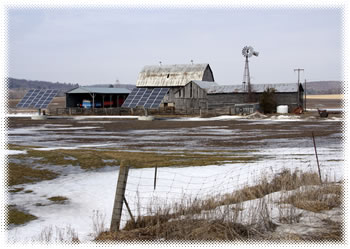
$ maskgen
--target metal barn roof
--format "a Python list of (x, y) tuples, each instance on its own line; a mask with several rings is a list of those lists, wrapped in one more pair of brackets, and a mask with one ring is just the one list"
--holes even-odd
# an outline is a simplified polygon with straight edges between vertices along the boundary
[(183, 64), (169, 65), (145, 66), (140, 73), (136, 85), (138, 87), (165, 87), (184, 86), (192, 80), (197, 80), (201, 81), (207, 68), (211, 71), (209, 64)]
[[(298, 88), (297, 83), (285, 83), (281, 84), (251, 84), (252, 93), (253, 92), (260, 93), (264, 92), (267, 88), (273, 88), (278, 92), (298, 92)], [(241, 84), (239, 85), (223, 85), (213, 86), (208, 89), (208, 94), (230, 93), (244, 93), (243, 85)]]
[(216, 82), (204, 81), (192, 80), (191, 82), (193, 82), (199, 86), (204, 89), (211, 89), (209, 88), (219, 86)]
[(90, 93), (107, 94), (129, 94), (131, 91), (125, 88), (115, 88), (97, 87), (78, 87), (67, 92), (65, 93), (74, 94)]

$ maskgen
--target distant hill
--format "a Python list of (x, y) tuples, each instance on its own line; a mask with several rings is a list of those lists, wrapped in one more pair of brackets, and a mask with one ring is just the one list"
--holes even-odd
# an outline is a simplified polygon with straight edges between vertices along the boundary
[(64, 93), (70, 90), (79, 86), (78, 84), (66, 83), (62, 83), (56, 82), (56, 83), (45, 81), (40, 81), (28, 80), (22, 79), (8, 78), (9, 98), (11, 99), (15, 99), (22, 98), (29, 89), (58, 89), (59, 91), (58, 96), (64, 96)]
[[(79, 84), (54, 82), (43, 81), (31, 80), (22, 79), (8, 78), (9, 98), (12, 99), (18, 99), (22, 98), (29, 89), (58, 89), (59, 91), (58, 96), (65, 96), (65, 92), (66, 92), (74, 88), (79, 87)], [(131, 90), (137, 86), (130, 84), (96, 84), (87, 86), (94, 87), (108, 87), (121, 88), (125, 88)]]
[(342, 94), (343, 84), (341, 81), (309, 81), (311, 82), (306, 82), (306, 93), (309, 94), (317, 95), (318, 94)]
[(93, 85), (87, 85), (90, 87), (106, 87), (121, 88), (125, 88), (131, 90), (136, 87), (136, 85), (130, 84), (97, 84)]

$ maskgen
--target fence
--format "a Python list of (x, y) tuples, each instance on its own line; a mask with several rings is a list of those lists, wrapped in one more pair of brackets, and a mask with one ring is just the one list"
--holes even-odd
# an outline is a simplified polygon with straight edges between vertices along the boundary
[[(77, 107), (73, 108), (49, 108), (49, 115), (141, 115), (139, 116), (145, 115), (145, 110), (142, 108), (120, 108), (122, 107), (114, 108), (88, 108), (90, 109), (84, 108)], [(173, 107), (162, 107), (155, 109), (148, 109), (147, 112), (148, 115), (199, 115), (208, 116), (225, 115), (240, 114), (235, 111), (234, 107), (230, 106), (218, 107), (220, 106), (216, 106), (205, 109), (194, 108), (182, 109), (176, 109)]]
[[(206, 166), (200, 167), (175, 167), (171, 168), (165, 167), (137, 169), (138, 168), (131, 168), (126, 175), (127, 179), (122, 179), (125, 183), (121, 192), (117, 190), (116, 199), (116, 203), (120, 202), (125, 204), (119, 217), (120, 227), (124, 227), (129, 222), (134, 222), (137, 217), (149, 217), (167, 213), (185, 212), (184, 208), (193, 208), (193, 204), (200, 203), (206, 203), (213, 201), (220, 203), (226, 197), (248, 186), (253, 186), (259, 183), (263, 179), (270, 181), (287, 169), (292, 171), (314, 174), (318, 180), (319, 171), (324, 182), (339, 182), (342, 178), (342, 171), (341, 166), (338, 162), (331, 160), (326, 160), (322, 162), (320, 172), (318, 169), (316, 159), (313, 153), (314, 148), (302, 148), (298, 151), (292, 151), (288, 154), (283, 154), (273, 159), (248, 163)], [(308, 152), (308, 157), (301, 156)], [(321, 155), (326, 151), (321, 149)], [(112, 218), (112, 224), (116, 220)], [(113, 228), (117, 230), (119, 225)]]

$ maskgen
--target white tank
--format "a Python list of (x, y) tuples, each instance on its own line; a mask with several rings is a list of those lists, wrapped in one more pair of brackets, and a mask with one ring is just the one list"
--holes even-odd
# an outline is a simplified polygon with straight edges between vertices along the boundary
[(288, 113), (288, 106), (286, 105), (280, 105), (278, 106), (277, 107), (277, 113), (282, 114)]

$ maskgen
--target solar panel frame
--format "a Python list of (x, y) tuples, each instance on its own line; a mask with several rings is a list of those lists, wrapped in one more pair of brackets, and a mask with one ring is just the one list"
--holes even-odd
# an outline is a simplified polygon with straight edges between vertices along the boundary
[(142, 106), (146, 108), (158, 108), (165, 96), (168, 92), (170, 88), (136, 88), (132, 90), (132, 91), (128, 96), (124, 103), (123, 103), (122, 107), (125, 107), (134, 108), (138, 106)]
[(16, 106), (16, 107), (25, 108), (39, 108), (39, 109), (43, 108), (47, 108), (47, 107), (55, 96), (57, 95), (58, 91), (57, 89), (30, 89), (20, 101)]

